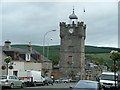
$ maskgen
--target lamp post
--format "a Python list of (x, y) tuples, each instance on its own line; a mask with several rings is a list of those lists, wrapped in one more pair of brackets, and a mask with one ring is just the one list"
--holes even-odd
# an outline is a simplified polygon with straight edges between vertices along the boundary
[[(55, 30), (49, 30), (51, 31), (47, 31), (44, 35), (43, 42), (43, 57), (44, 57), (45, 49), (45, 39), (46, 35), (50, 32), (57, 31)], [(43, 59), (44, 59), (44, 58), (43, 58)]]
[[(49, 43), (48, 41), (47, 53), (47, 58), (49, 58)], [(52, 41), (53, 39), (54, 38), (49, 39)]]

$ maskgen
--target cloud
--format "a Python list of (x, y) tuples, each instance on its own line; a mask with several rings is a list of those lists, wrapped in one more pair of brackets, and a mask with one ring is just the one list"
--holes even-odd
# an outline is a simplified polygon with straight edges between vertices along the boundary
[[(75, 14), (78, 16), (79, 20), (79, 21), (84, 20), (87, 25), (87, 33), (86, 44), (92, 45), (96, 45), (107, 46), (105, 45), (112, 46), (117, 46), (117, 28), (118, 30), (117, 21), (117, 4), (115, 1), (114, 3), (110, 2), (105, 3), (99, 2), (93, 3), (74, 3), (67, 3), (61, 2), (63, 3), (55, 2), (9, 2), (10, 3), (4, 2), (2, 6), (3, 11), (2, 14), (3, 15), (2, 19), (3, 19), (2, 23), (3, 29), (2, 27), (3, 32), (2, 37), (3, 35), (3, 42), (7, 39), (12, 41), (12, 43), (26, 43), (30, 41), (34, 44), (44, 45), (43, 44), (43, 38), (45, 33), (50, 30), (56, 29), (58, 31), (49, 33), (46, 38), (48, 39), (53, 38), (51, 44), (60, 44), (59, 29), (59, 22), (65, 22), (69, 23), (69, 16), (72, 12), (73, 4), (75, 8)], [(85, 8), (86, 12), (84, 14), (83, 12), (83, 8)]]

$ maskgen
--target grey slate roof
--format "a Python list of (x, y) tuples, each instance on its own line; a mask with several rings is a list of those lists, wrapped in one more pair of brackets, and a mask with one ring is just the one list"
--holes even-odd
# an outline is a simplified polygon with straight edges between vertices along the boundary
[(18, 52), (24, 54), (28, 52), (30, 52), (32, 54), (36, 54), (40, 55), (40, 53), (33, 49), (32, 48), (32, 52), (29, 51), (28, 48), (23, 48), (25, 49), (20, 48), (16, 48), (12, 47), (8, 49), (7, 47), (3, 46), (2, 49), (2, 51), (13, 51)]
[[(2, 49), (2, 51), (12, 51), (19, 52), (21, 54), (25, 54), (29, 52), (29, 53), (34, 54), (41, 55), (42, 57), (42, 61), (45, 62), (50, 62), (52, 61), (48, 59), (35, 50), (33, 48), (32, 51), (28, 51), (30, 50), (27, 48), (21, 49), (23, 48), (15, 48), (13, 47), (9, 48), (5, 46), (3, 46)], [(31, 61), (38, 62), (32, 57), (31, 57)], [(24, 60), (21, 56), (20, 59), (20, 60)]]

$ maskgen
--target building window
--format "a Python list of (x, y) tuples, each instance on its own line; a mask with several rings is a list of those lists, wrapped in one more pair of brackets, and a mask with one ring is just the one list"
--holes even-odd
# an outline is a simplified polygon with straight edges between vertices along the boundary
[(26, 61), (30, 61), (30, 53), (26, 53)]
[(69, 65), (73, 64), (73, 56), (71, 55), (69, 56), (68, 57), (68, 64), (71, 64)]

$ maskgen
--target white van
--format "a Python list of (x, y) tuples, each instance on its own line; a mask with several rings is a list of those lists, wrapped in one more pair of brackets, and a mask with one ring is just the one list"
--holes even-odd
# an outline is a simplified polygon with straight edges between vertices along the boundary
[[(116, 74), (113, 72), (103, 72), (100, 77), (99, 79), (101, 79), (99, 81), (103, 88), (115, 88), (115, 84), (116, 82), (116, 87), (118, 87), (118, 81), (117, 77), (118, 79), (118, 74), (116, 72)], [(116, 80), (115, 78), (116, 76)]]
[(33, 84), (33, 85), (40, 84), (44, 84), (45, 78), (42, 77), (41, 72), (42, 71), (29, 70), (25, 71), (23, 71), (19, 72), (19, 73), (18, 77), (22, 79), (25, 83), (26, 85)]

